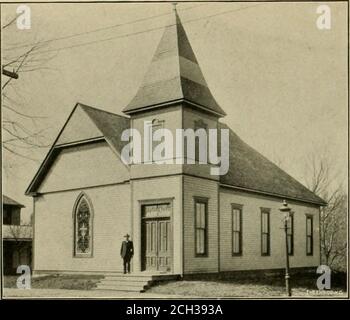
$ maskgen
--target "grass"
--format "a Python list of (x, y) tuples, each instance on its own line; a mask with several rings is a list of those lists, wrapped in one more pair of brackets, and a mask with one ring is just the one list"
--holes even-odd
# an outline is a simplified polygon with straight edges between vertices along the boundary
[[(104, 276), (86, 275), (49, 275), (36, 278), (32, 278), (31, 285), (32, 289), (56, 289), (79, 290), (90, 290), (96, 287), (97, 282)], [(17, 288), (16, 283), (18, 276), (4, 276), (4, 288)]]
[[(262, 276), (246, 277), (240, 274), (239, 279), (227, 277), (223, 278), (215, 277), (211, 279), (205, 279), (161, 282), (147, 290), (147, 292), (161, 296), (174, 295), (181, 296), (210, 298), (231, 297), (250, 297), (254, 298), (273, 297), (281, 297), (285, 296), (285, 285), (283, 276), (269, 275)], [(293, 297), (342, 297), (346, 296), (346, 273), (332, 273), (331, 284), (331, 290), (319, 291), (316, 286), (316, 282), (319, 274), (304, 274), (292, 275), (291, 282)], [(49, 275), (32, 279), (32, 289), (55, 289), (78, 290), (90, 290), (95, 288), (97, 283), (103, 276), (89, 275)], [(16, 284), (17, 276), (4, 276), (4, 288), (16, 288)]]
[[(187, 280), (181, 281), (166, 282), (160, 283), (156, 286), (152, 287), (148, 292), (156, 294), (173, 294), (187, 296), (208, 298), (211, 297), (272, 297), (281, 297), (285, 296), (285, 285), (283, 277), (271, 276), (256, 278), (232, 279), (195, 280), (191, 281)], [(295, 297), (319, 297), (321, 296), (342, 297), (346, 296), (346, 274), (332, 276), (332, 285), (331, 290), (320, 291), (317, 289), (316, 282), (318, 275), (302, 274), (304, 275), (294, 275), (291, 280), (292, 294)]]

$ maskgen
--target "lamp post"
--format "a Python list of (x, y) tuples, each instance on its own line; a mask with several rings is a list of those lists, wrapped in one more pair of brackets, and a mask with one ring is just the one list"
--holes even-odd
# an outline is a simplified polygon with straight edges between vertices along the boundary
[(287, 200), (284, 200), (282, 205), (283, 206), (279, 208), (280, 212), (284, 214), (284, 228), (285, 234), (286, 254), (286, 262), (285, 275), (286, 291), (288, 296), (289, 296), (293, 295), (291, 293), (289, 269), (289, 259), (288, 240), (288, 221), (290, 217), (290, 213), (291, 209), (288, 205), (286, 201)]

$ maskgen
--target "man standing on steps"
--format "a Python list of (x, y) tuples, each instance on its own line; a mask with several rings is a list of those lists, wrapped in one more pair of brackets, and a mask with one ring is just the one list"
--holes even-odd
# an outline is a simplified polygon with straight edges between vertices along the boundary
[(132, 256), (133, 258), (134, 251), (133, 246), (133, 242), (129, 240), (130, 236), (131, 235), (127, 234), (124, 236), (126, 239), (126, 240), (122, 242), (122, 244), (120, 254), (123, 260), (124, 274), (128, 273), (126, 272), (130, 273), (130, 263)]

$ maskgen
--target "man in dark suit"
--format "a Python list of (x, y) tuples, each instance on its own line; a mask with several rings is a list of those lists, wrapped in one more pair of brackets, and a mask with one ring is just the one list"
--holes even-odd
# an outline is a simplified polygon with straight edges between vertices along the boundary
[(134, 251), (133, 246), (133, 242), (129, 240), (131, 235), (127, 234), (124, 236), (126, 239), (126, 240), (122, 242), (122, 244), (120, 254), (123, 259), (124, 273), (125, 275), (127, 272), (130, 273), (130, 263), (132, 256), (133, 258)]

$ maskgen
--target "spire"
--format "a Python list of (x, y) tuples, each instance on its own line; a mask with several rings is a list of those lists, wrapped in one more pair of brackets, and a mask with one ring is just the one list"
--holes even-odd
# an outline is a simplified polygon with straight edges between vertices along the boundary
[(195, 107), (202, 109), (220, 116), (224, 116), (225, 114), (212, 95), (205, 80), (195, 55), (192, 49), (176, 9), (176, 4), (174, 4), (174, 12), (171, 16), (171, 21), (165, 28), (163, 35), (155, 52), (153, 58), (144, 78), (142, 83), (135, 96), (123, 112), (129, 114), (145, 109), (156, 108), (173, 103), (184, 101)]
[(176, 2), (172, 2), (173, 8), (173, 12), (174, 10), (175, 15), (177, 15), (177, 11), (176, 7), (178, 3)]

